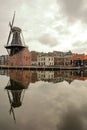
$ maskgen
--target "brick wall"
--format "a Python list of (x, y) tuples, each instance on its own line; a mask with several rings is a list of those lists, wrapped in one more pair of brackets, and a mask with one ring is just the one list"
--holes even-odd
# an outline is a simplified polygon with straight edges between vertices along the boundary
[(31, 65), (31, 54), (28, 49), (29, 48), (24, 48), (23, 50), (16, 54), (12, 56), (9, 56), (8, 61), (8, 65), (11, 66), (27, 66)]

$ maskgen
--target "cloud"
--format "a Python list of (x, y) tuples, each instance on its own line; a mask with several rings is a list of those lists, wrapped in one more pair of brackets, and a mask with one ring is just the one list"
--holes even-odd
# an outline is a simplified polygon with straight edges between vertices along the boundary
[(75, 52), (82, 53), (86, 53), (87, 55), (87, 40), (83, 42), (79, 40), (77, 41), (72, 44), (72, 48), (74, 49), (71, 49)]
[[(87, 31), (86, 33), (87, 28), (87, 24), (83, 25), (83, 22), (79, 21), (81, 20), (86, 21), (87, 19), (86, 15), (87, 10), (86, 6), (87, 4), (86, 0), (56, 0), (46, 0), (47, 1), (39, 0), (20, 0), (19, 2), (16, 0), (12, 0), (7, 1), (3, 0), (3, 1), (0, 0), (0, 27), (1, 31), (0, 32), (0, 36), (1, 44), (3, 45), (6, 43), (9, 31), (8, 23), (12, 20), (12, 17), (15, 9), (16, 13), (16, 17), (15, 20), (14, 25), (20, 27), (23, 31), (24, 38), (27, 44), (33, 48), (34, 50), (36, 44), (33, 46), (32, 42), (33, 40), (37, 42), (39, 40), (40, 44), (39, 42), (40, 47), (38, 47), (43, 49), (40, 51), (44, 51), (43, 47), (41, 46), (45, 46), (46, 49), (47, 47), (47, 51), (49, 50), (53, 51), (56, 48), (58, 51), (59, 49), (65, 51), (64, 48), (72, 49), (72, 43), (77, 43), (79, 40), (80, 38), (80, 41), (84, 42), (84, 38), (86, 42)], [(75, 47), (75, 50), (76, 48), (73, 44), (73, 48)], [(72, 22), (73, 20), (74, 22), (74, 23)], [(69, 18), (69, 22), (68, 20)]]
[(87, 21), (87, 15), (86, 17), (87, 11), (87, 1), (85, 0), (57, 0), (59, 5), (60, 5), (60, 8), (64, 15), (65, 13), (66, 17), (68, 17), (70, 21), (74, 21), (78, 20)]
[(42, 44), (47, 45), (52, 47), (57, 45), (58, 43), (57, 38), (52, 36), (49, 34), (45, 34), (39, 38), (39, 40)]
[(78, 52), (79, 54), (83, 54), (83, 53), (87, 54), (87, 47), (83, 46), (84, 47), (79, 47), (75, 48), (75, 47), (71, 50), (76, 53)]
[(74, 47), (78, 48), (79, 45), (80, 49), (82, 47), (87, 47), (87, 41), (83, 42), (80, 41), (76, 42), (73, 44), (73, 48)]

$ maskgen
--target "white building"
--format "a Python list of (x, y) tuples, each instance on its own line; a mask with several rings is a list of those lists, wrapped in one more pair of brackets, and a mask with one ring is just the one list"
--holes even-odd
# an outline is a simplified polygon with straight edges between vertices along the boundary
[(54, 64), (54, 57), (53, 56), (45, 55), (40, 55), (38, 56), (37, 57), (37, 65), (42, 66), (53, 66)]

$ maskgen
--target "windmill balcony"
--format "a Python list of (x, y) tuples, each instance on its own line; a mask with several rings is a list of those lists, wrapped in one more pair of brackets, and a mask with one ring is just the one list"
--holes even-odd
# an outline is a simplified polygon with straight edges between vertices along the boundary
[(11, 45), (5, 45), (4, 47), (8, 49), (16, 47), (23, 48), (29, 47), (25, 45), (13, 44)]

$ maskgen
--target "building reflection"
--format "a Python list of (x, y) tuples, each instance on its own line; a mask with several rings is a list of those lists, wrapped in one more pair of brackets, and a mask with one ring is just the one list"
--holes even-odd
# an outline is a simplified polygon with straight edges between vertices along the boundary
[(76, 79), (81, 80), (87, 80), (87, 70), (72, 70), (74, 71), (70, 70), (66, 71), (67, 70), (63, 71), (65, 70), (55, 71), (34, 71), (22, 70), (24, 71), (20, 70), (11, 70), (7, 71), (9, 70), (6, 71), (2, 70), (1, 72), (0, 70), (0, 75), (6, 75), (10, 77), (10, 84), (12, 84), (12, 82), (16, 82), (22, 84), (20, 85), (23, 89), (27, 89), (30, 83), (34, 83), (38, 81), (39, 81), (43, 80), (41, 81), (55, 82), (53, 83), (61, 82), (65, 80), (66, 81), (69, 83), (70, 83), (74, 80)]
[(78, 71), (74, 70), (76, 71), (72, 70), (74, 71), (70, 70), (67, 71), (65, 70), (66, 71), (62, 70), (60, 71), (37, 71), (37, 80), (40, 81), (40, 80), (56, 83), (66, 81), (70, 84), (72, 81), (76, 79), (81, 80), (87, 80), (87, 70), (81, 71), (83, 70), (76, 70)]
[(87, 70), (83, 71), (84, 70), (78, 70), (76, 71), (72, 71), (71, 76), (72, 79), (75, 80), (87, 80)]
[(38, 80), (51, 81), (54, 79), (54, 71), (37, 71), (37, 78)]
[(71, 71), (37, 71), (37, 79), (40, 81), (41, 80), (55, 83), (62, 82), (65, 80), (69, 83), (71, 83), (73, 80), (70, 75), (71, 75)]
[(55, 78), (54, 82), (56, 83), (57, 82), (61, 82), (66, 81), (70, 84), (73, 80), (70, 76), (71, 75), (71, 71), (66, 71), (62, 70), (60, 71), (56, 71), (55, 74)]
[(0, 75), (8, 75), (8, 70), (2, 69), (0, 69)]

